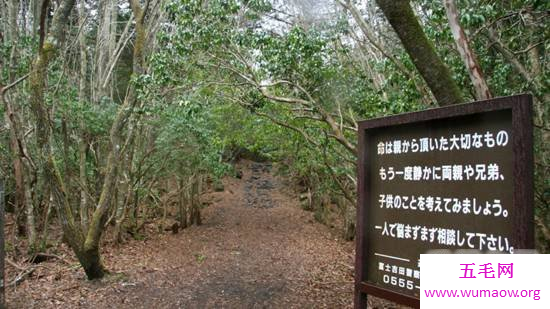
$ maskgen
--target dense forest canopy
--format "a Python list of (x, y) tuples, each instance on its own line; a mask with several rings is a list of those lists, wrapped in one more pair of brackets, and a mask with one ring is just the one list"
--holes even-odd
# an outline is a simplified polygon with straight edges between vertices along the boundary
[[(220, 177), (236, 174), (231, 163), (243, 154), (274, 162), (307, 198), (307, 206), (318, 221), (328, 223), (335, 213), (340, 219), (343, 238), (352, 240), (354, 233), (356, 190), (357, 122), (364, 119), (527, 92), (534, 96), (536, 225), (537, 249), (546, 252), (550, 249), (550, 123), (548, 97), (549, 76), (546, 49), (550, 46), (548, 20), (550, 8), (548, 1), (428, 0), (321, 0), (202, 0), (0, 0), (0, 110), (3, 115), (0, 131), (0, 177), (6, 184), (7, 208), (16, 217), (14, 251), (23, 256), (47, 251), (57, 241), (47, 233), (52, 225), (61, 225), (65, 238), (90, 278), (102, 277), (105, 271), (101, 258), (101, 241), (106, 230), (113, 230), (114, 240), (122, 243), (127, 235), (139, 239), (143, 225), (150, 217), (167, 217), (164, 200), (171, 194), (181, 195), (177, 218), (180, 228), (201, 223), (200, 206), (196, 200), (204, 183), (220, 184)], [(169, 192), (169, 183), (177, 187)]]

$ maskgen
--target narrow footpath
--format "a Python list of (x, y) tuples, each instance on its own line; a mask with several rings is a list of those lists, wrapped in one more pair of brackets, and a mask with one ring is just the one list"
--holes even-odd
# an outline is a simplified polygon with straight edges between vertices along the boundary
[(37, 269), (36, 274), (8, 293), (8, 301), (16, 308), (249, 308), (351, 308), (353, 299), (353, 242), (342, 241), (335, 231), (314, 221), (312, 213), (301, 209), (296, 198), (271, 171), (271, 165), (266, 163), (243, 162), (240, 167), (244, 173), (241, 179), (231, 178), (224, 179), (225, 191), (206, 193), (201, 199), (208, 205), (203, 211), (203, 225), (190, 227), (177, 234), (159, 234), (142, 241), (130, 241), (120, 246), (105, 245), (104, 258), (108, 269), (116, 275), (99, 283), (84, 280), (84, 274), (77, 264), (43, 263), (42, 269)]

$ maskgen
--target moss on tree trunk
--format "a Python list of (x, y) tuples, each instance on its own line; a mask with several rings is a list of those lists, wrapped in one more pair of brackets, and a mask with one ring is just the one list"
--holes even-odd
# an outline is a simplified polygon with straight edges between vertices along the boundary
[(98, 247), (94, 247), (77, 252), (77, 257), (85, 272), (87, 277), (89, 280), (100, 279), (104, 277), (107, 272), (104, 267), (101, 259)]
[(440, 106), (462, 103), (463, 99), (460, 89), (453, 79), (449, 69), (437, 54), (433, 46), (426, 36), (421, 26), (410, 5), (409, 0), (376, 0), (391, 25), (396, 32), (407, 52), (411, 58), (416, 68), (425, 80)]

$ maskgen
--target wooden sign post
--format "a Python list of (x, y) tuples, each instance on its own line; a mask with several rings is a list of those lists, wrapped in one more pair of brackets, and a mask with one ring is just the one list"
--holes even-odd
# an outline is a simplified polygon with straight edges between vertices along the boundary
[(420, 254), (433, 249), (446, 249), (450, 250), (469, 249), (484, 252), (512, 253), (517, 249), (530, 249), (534, 247), (533, 208), (533, 166), (532, 99), (530, 95), (513, 96), (363, 121), (359, 124), (358, 201), (356, 247), (355, 308), (366, 308), (366, 295), (373, 295), (416, 308), (420, 307)]

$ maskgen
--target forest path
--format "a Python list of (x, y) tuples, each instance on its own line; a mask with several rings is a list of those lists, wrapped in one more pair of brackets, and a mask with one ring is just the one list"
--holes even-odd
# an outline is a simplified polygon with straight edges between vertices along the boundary
[(36, 280), (25, 281), (20, 288), (32, 289), (32, 298), (22, 303), (22, 307), (145, 308), (347, 308), (352, 306), (353, 292), (353, 243), (343, 241), (329, 228), (314, 221), (312, 213), (301, 210), (297, 201), (279, 178), (272, 175), (269, 164), (245, 161), (240, 166), (243, 172), (242, 179), (228, 178), (224, 180), (225, 192), (208, 192), (201, 199), (209, 205), (203, 212), (203, 225), (190, 227), (177, 234), (161, 234), (144, 241), (131, 241), (119, 247), (106, 246), (104, 256), (107, 266), (111, 271), (124, 273), (127, 277), (122, 280), (98, 282), (88, 282), (83, 279), (83, 272), (77, 268), (67, 270), (62, 276), (69, 276), (69, 280), (50, 279), (42, 285)]

